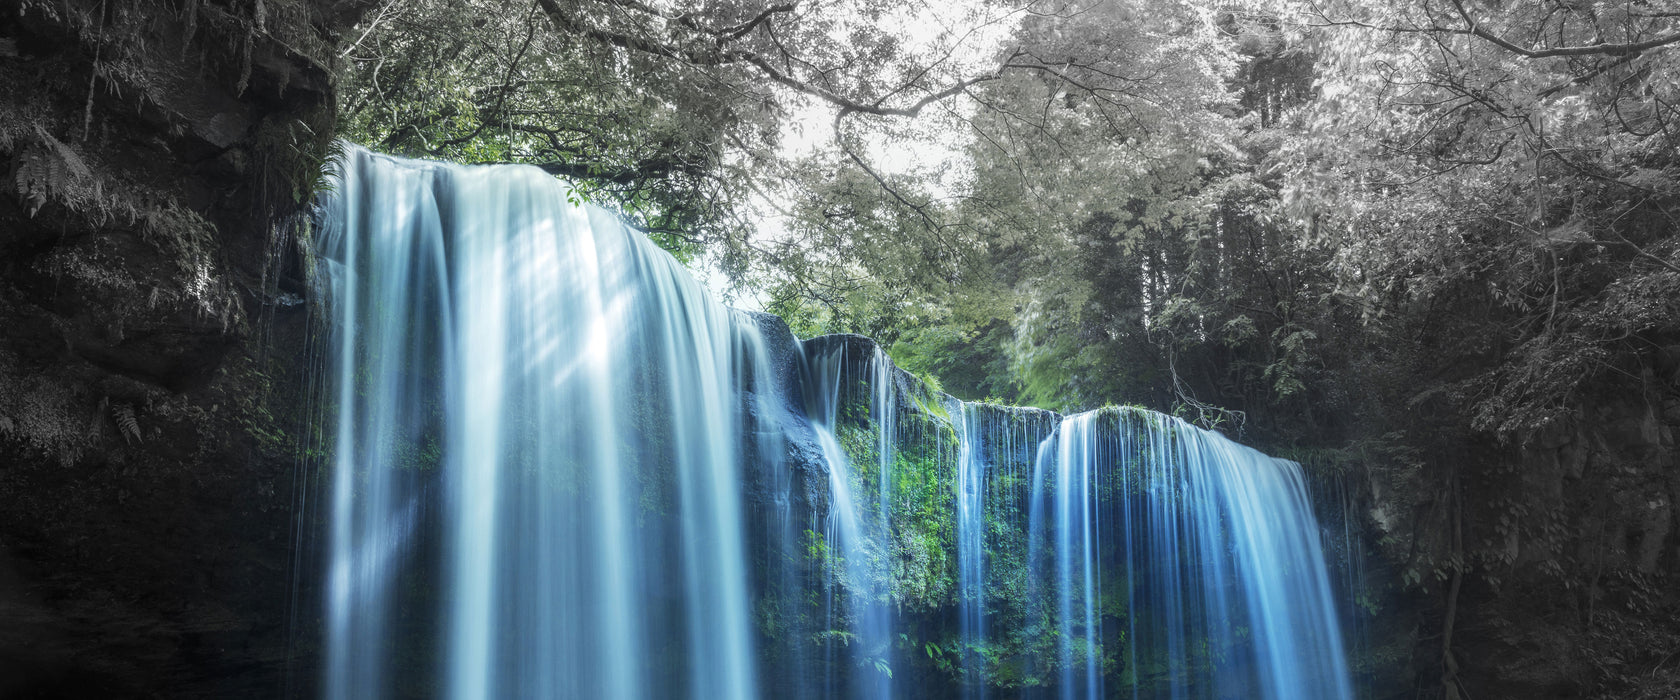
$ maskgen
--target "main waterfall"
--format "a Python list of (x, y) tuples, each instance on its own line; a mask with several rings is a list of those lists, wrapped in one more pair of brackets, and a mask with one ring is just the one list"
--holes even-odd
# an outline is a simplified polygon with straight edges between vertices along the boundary
[[(756, 695), (739, 485), (740, 392), (758, 336), (755, 325), (713, 301), (669, 257), (599, 208), (572, 206), (562, 185), (535, 168), (470, 168), (396, 159), (355, 149), (343, 160), (336, 190), (325, 205), (319, 246), (331, 308), (337, 419), (327, 591), (325, 689), (328, 698), (374, 699), (403, 683), (400, 652), (417, 654), (394, 625), (404, 564), (435, 557), (436, 615), (435, 694), (446, 697), (739, 698)], [(414, 518), (435, 504), (436, 553), (413, 551)], [(443, 490), (434, 502), (418, 486)]]
[(677, 262), (601, 208), (573, 203), (567, 185), (532, 167), (465, 167), (390, 157), (350, 146), (318, 211), (316, 279), (329, 365), (322, 408), (332, 445), (323, 465), (321, 695), (332, 700), (406, 697), (667, 699), (1008, 697), (1353, 698), (1335, 601), (1301, 469), (1147, 410), (1110, 409), (1074, 416), (956, 401), (895, 367), (874, 342), (853, 335), (796, 340), (776, 318), (731, 310), (711, 298)]

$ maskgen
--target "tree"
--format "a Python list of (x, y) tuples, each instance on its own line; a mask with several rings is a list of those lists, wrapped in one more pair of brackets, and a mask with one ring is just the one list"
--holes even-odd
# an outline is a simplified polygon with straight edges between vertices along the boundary
[(1503, 336), (1484, 352), (1496, 358), (1490, 370), (1450, 387), (1473, 403), (1474, 427), (1509, 435), (1541, 427), (1567, 414), (1581, 383), (1620, 371), (1650, 343), (1645, 334), (1675, 324), (1680, 267), (1676, 263), (1674, 158), (1680, 87), (1673, 48), (1680, 39), (1680, 14), (1656, 7), (1525, 3), (1485, 6), (1455, 2), (1406, 5), (1308, 5), (1303, 15), (1326, 45), (1320, 97), (1296, 118), (1308, 134), (1279, 159), (1291, 175), (1290, 198), (1324, 244), (1343, 248), (1341, 280), (1363, 306), (1375, 310), (1453, 300), (1459, 308), (1478, 299), (1490, 307)]

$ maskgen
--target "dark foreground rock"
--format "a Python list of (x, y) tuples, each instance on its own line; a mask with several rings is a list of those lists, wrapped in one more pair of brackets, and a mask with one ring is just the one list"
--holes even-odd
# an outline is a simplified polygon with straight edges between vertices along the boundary
[(332, 131), (331, 73), (317, 61), (335, 30), (352, 22), (358, 3), (320, 0), (162, 2), (149, 0), (70, 0), (0, 6), (0, 160), (9, 166), (0, 199), (0, 698), (273, 697), (286, 690), (294, 502), (294, 424), (305, 355), (300, 255), (285, 231), (270, 224), (308, 194)]

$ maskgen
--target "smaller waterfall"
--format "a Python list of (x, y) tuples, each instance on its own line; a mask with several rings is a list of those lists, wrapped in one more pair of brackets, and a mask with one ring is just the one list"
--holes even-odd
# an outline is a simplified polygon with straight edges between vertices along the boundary
[(1035, 642), (1029, 631), (1036, 626), (1041, 612), (1034, 598), (1044, 588), (1034, 576), (1043, 573), (1027, 565), (1044, 551), (1029, 535), (1030, 508), (1043, 493), (1035, 490), (1035, 465), (1052, 463), (1035, 458), (1062, 418), (1052, 412), (982, 403), (949, 401), (947, 405), (957, 443), (950, 499), (955, 518), (957, 636), (962, 698), (990, 698), (999, 679), (1038, 678)]
[(897, 435), (896, 370), (888, 355), (877, 345), (873, 351), (870, 363), (870, 385), (872, 389), (871, 412), (871, 424), (877, 435), (877, 462), (878, 516), (883, 533), (891, 533), (891, 501), (894, 488), (892, 470), (895, 456)]
[[(892, 501), (895, 488), (893, 469), (896, 456), (897, 427), (898, 417), (895, 378), (897, 371), (887, 354), (877, 344), (870, 359), (870, 386), (872, 390), (870, 408), (871, 428), (876, 431), (877, 481), (877, 523), (883, 558), (891, 555), (893, 542)], [(874, 613), (881, 618), (876, 621), (886, 638), (880, 656), (882, 676), (877, 684), (877, 698), (889, 698), (893, 691), (890, 672), (895, 664), (893, 635), (896, 627), (889, 590), (882, 590), (881, 598), (873, 603), (880, 609)]]
[[(838, 552), (843, 564), (838, 573), (844, 577), (852, 637), (845, 642), (853, 664), (851, 697), (883, 700), (892, 696), (891, 658), (892, 636), (890, 609), (886, 603), (879, 557), (883, 548), (870, 542), (854, 497), (851, 462), (839, 440), (839, 413), (845, 373), (843, 348), (835, 348), (807, 360), (809, 370), (807, 411), (829, 474), (829, 506), (826, 525), (828, 552)], [(831, 597), (827, 605), (832, 628), (834, 611)]]
[(1048, 546), (1051, 588), (1039, 596), (1040, 605), (1055, 611), (1058, 691), (1062, 699), (1096, 700), (1108, 696), (1107, 684), (1116, 679), (1128, 686), (1132, 697), (1298, 699), (1344, 700), (1353, 697), (1332, 590), (1299, 464), (1271, 458), (1175, 419), (1145, 411), (1111, 409), (1068, 417), (1040, 451), (1032, 527), (1035, 545)]
[(1038, 477), (1053, 479), (1052, 501), (1054, 548), (1054, 565), (1059, 621), (1057, 644), (1061, 698), (1102, 699), (1101, 685), (1103, 652), (1097, 613), (1101, 604), (1096, 595), (1099, 586), (1096, 560), (1100, 543), (1100, 512), (1093, 507), (1104, 475), (1098, 465), (1112, 464), (1112, 455), (1104, 454), (1092, 439), (1094, 413), (1067, 417), (1054, 437), (1049, 468), (1054, 473)]
[(955, 502), (957, 539), (959, 628), (964, 676), (963, 689), (965, 697), (984, 698), (986, 681), (983, 649), (986, 643), (984, 570), (985, 558), (985, 462), (982, 452), (981, 416), (978, 409), (965, 402), (957, 402), (953, 422), (957, 429), (958, 447)]

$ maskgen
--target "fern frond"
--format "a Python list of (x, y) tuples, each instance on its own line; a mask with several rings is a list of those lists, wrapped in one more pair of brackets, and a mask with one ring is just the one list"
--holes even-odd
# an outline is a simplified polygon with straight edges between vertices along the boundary
[(126, 443), (132, 444), (142, 442), (142, 435), (135, 410), (132, 404), (124, 403), (116, 403), (112, 409), (113, 417)]
[(15, 165), (14, 178), (16, 192), (26, 205), (29, 216), (34, 217), (50, 198), (56, 198), (73, 208), (79, 203), (97, 204), (102, 189), (86, 161), (69, 146), (59, 141), (37, 124), (34, 128), (36, 144), (20, 152)]
[(93, 174), (86, 162), (70, 147), (57, 139), (43, 127), (37, 124), (35, 128), (37, 137), (42, 146), (51, 152), (55, 159), (61, 163), (66, 173), (75, 180), (81, 180), (91, 178)]

